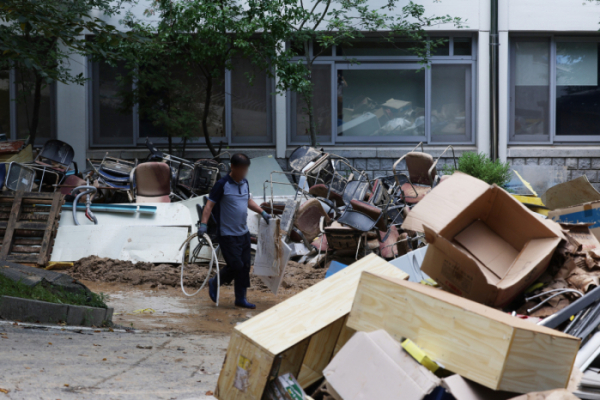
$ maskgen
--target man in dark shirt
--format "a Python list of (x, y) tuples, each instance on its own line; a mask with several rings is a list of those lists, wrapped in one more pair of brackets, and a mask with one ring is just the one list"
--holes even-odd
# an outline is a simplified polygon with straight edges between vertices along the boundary
[[(270, 215), (260, 208), (250, 197), (248, 181), (245, 179), (250, 165), (250, 160), (245, 154), (234, 154), (231, 158), (231, 172), (223, 178), (216, 182), (211, 191), (202, 215), (198, 235), (201, 236), (206, 233), (208, 220), (212, 212), (217, 222), (220, 248), (227, 265), (221, 270), (219, 275), (221, 285), (230, 284), (234, 280), (235, 306), (254, 309), (255, 305), (247, 301), (246, 296), (247, 289), (250, 285), (250, 267), (251, 257), (250, 236), (247, 224), (247, 208), (261, 215), (269, 223)], [(209, 296), (215, 303), (217, 292), (217, 279), (212, 277), (209, 281)]]

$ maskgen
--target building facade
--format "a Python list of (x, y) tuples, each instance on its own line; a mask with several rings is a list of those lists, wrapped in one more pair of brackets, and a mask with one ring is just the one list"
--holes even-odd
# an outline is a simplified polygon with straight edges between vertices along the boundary
[[(432, 54), (430, 67), (423, 69), (418, 59), (398, 43), (392, 48), (369, 36), (349, 46), (334, 48), (319, 58), (314, 73), (315, 89), (315, 116), (317, 120), (319, 144), (327, 150), (348, 157), (358, 169), (366, 169), (372, 175), (389, 173), (395, 160), (422, 141), (433, 156), (439, 155), (447, 145), (453, 145), (457, 156), (465, 151), (490, 152), (490, 0), (419, 0), (429, 15), (449, 15), (462, 17), (465, 27), (435, 26), (430, 36), (447, 38), (447, 43)], [(499, 107), (499, 157), (514, 164), (567, 165), (571, 179), (584, 174), (600, 188), (600, 2), (584, 0), (499, 0)], [(74, 146), (77, 161), (82, 165), (88, 157), (99, 158), (108, 152), (115, 157), (142, 158), (148, 154), (144, 144), (146, 136), (156, 143), (165, 143), (164, 134), (138, 116), (135, 109), (125, 114), (118, 112), (116, 68), (76, 56), (71, 61), (72, 71), (90, 78), (84, 86), (56, 84), (45, 89), (42, 106), (40, 137), (55, 137)], [(254, 85), (248, 85), (244, 73), (253, 66), (241, 59), (234, 61), (235, 69), (227, 72), (223, 83), (211, 100), (210, 132), (216, 145), (245, 152), (252, 157), (269, 154), (277, 157), (283, 167), (287, 167), (286, 157), (296, 146), (307, 143), (307, 119), (302, 102), (293, 93), (274, 95), (274, 80), (257, 71)], [(26, 137), (27, 105), (9, 101), (18, 93), (18, 77), (8, 72), (0, 76), (0, 130), (13, 138)], [(190, 158), (209, 156), (201, 141), (192, 144), (186, 155)], [(140, 4), (133, 11), (141, 16), (145, 5)]]

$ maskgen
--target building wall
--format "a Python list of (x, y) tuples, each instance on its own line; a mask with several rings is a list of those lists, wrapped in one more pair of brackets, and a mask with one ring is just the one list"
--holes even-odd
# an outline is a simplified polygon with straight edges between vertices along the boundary
[[(583, 0), (499, 0), (500, 60), (500, 157), (515, 164), (526, 163), (568, 165), (572, 178), (584, 174), (593, 182), (600, 183), (600, 148), (596, 144), (520, 146), (508, 145), (509, 115), (509, 41), (512, 34), (535, 34), (546, 33), (596, 35), (599, 27), (600, 17), (600, 2)], [(490, 146), (489, 127), (489, 55), (490, 0), (418, 0), (425, 6), (427, 14), (460, 16), (465, 22), (465, 30), (476, 33), (478, 51), (476, 68), (477, 78), (474, 133), (476, 138), (474, 146), (463, 146), (460, 151), (475, 151), (489, 153)], [(57, 89), (57, 104), (58, 138), (74, 145), (78, 163), (84, 162), (85, 156), (102, 157), (107, 150), (89, 147), (86, 87), (60, 85)], [(357, 167), (364, 168), (374, 175), (391, 170), (392, 162), (410, 149), (410, 145), (395, 145), (391, 147), (383, 145), (366, 148), (360, 145), (337, 146), (332, 152), (344, 153)], [(274, 133), (277, 145), (264, 148), (239, 148), (251, 154), (272, 154), (281, 159), (290, 153), (291, 146), (287, 146), (286, 100), (284, 96), (280, 96), (273, 102), (276, 113), (274, 120)], [(116, 156), (130, 155), (143, 158), (147, 152), (143, 149), (128, 149), (123, 151), (110, 151)], [(129, 10), (141, 18), (147, 2), (143, 1)], [(76, 70), (88, 71), (85, 67), (87, 60), (73, 60), (72, 66)], [(453, 31), (450, 26), (438, 26), (431, 29), (439, 31)], [(427, 149), (435, 155), (440, 152), (439, 146), (428, 146)], [(191, 155), (207, 153), (200, 150), (193, 150)], [(117, 25), (120, 16), (108, 21)], [(374, 0), (376, 4), (383, 4), (384, 0)], [(409, 0), (402, 0), (401, 5), (407, 4)], [(154, 17), (143, 17), (152, 22)]]

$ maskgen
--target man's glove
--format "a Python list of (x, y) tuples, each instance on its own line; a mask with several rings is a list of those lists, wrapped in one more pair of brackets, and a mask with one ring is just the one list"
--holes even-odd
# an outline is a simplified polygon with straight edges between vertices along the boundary
[(203, 236), (203, 235), (207, 233), (208, 225), (204, 223), (201, 223), (198, 229), (198, 236), (199, 238)]
[(266, 211), (262, 211), (262, 214), (261, 214), (263, 218), (266, 222), (268, 225), (269, 223), (269, 222), (271, 218), (271, 217)]

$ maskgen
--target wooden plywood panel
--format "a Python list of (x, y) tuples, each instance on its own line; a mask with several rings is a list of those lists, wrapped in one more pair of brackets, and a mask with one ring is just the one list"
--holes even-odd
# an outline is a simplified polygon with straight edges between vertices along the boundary
[(341, 349), (350, 339), (356, 332), (356, 331), (348, 326), (347, 327), (348, 316), (344, 319), (344, 324), (341, 331), (336, 344), (334, 350), (333, 356), (335, 356)]
[(286, 373), (291, 373), (294, 377), (298, 377), (300, 373), (303, 361), (310, 343), (311, 338), (307, 338), (301, 342), (281, 354), (281, 363), (279, 369), (278, 375), (280, 376)]
[(312, 336), (306, 354), (302, 363), (302, 367), (298, 376), (298, 381), (303, 388), (307, 387), (318, 380), (323, 376), (322, 371), (327, 366), (331, 359), (339, 336), (342, 329), (345, 324), (346, 317), (342, 317), (322, 330)]
[[(223, 368), (220, 374), (215, 395), (218, 399), (235, 400), (260, 400), (262, 396), (274, 360), (274, 356), (245, 338), (243, 334), (234, 329), (229, 344)], [(247, 378), (242, 377), (247, 371)], [(239, 371), (240, 368), (245, 371)]]
[(336, 321), (347, 314), (350, 310), (361, 272), (366, 270), (376, 273), (401, 279), (407, 279), (408, 275), (376, 255), (370, 255), (345, 268), (341, 271), (247, 321), (235, 327), (243, 334), (272, 354), (279, 354)]
[[(520, 330), (539, 336), (534, 342), (547, 352), (562, 351), (574, 357), (578, 343), (577, 339), (556, 331), (531, 324), (498, 311), (445, 292), (421, 285), (387, 278), (368, 273), (363, 273), (347, 325), (353, 329), (370, 332), (379, 329), (384, 329), (398, 340), (406, 337), (414, 341), (432, 358), (452, 371), (493, 389), (498, 389), (505, 369), (513, 364), (506, 362), (510, 354), (520, 353), (524, 338), (519, 336), (520, 340), (513, 343), (513, 336)], [(500, 389), (510, 391), (530, 391), (547, 390), (543, 379), (530, 382), (528, 390), (522, 390), (528, 379), (518, 377), (516, 372)], [(565, 371), (551, 367), (544, 371), (548, 362), (535, 362), (531, 364), (540, 369), (539, 376), (554, 376)], [(565, 341), (571, 344), (563, 346), (541, 346), (546, 339), (549, 344)], [(566, 382), (570, 374), (566, 373), (556, 380)], [(519, 390), (512, 386), (520, 382)]]
[(506, 362), (499, 389), (510, 388), (511, 391), (523, 393), (539, 390), (548, 390), (554, 388), (566, 388), (572, 371), (575, 357), (579, 348), (579, 342), (566, 338), (543, 335), (530, 331), (516, 330), (510, 352)]

